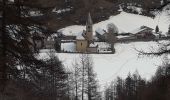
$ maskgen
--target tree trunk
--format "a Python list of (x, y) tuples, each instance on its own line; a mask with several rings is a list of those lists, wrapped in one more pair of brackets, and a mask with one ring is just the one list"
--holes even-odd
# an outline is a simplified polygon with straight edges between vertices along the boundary
[(7, 40), (6, 33), (6, 0), (3, 0), (3, 9), (2, 14), (3, 12), (2, 17), (2, 37), (1, 35), (2, 49), (1, 47), (2, 51), (1, 61), (0, 70), (0, 92), (4, 93), (2, 92), (4, 91), (7, 79), (7, 72), (6, 74), (7, 67), (6, 62), (7, 58), (6, 55), (7, 57), (6, 52), (7, 49), (6, 48), (7, 43), (5, 42), (7, 42), (6, 38)]
[(75, 80), (76, 88), (75, 86), (76, 90), (76, 95), (75, 100), (78, 100), (78, 84), (77, 81), (78, 83), (77, 78), (78, 78), (77, 75), (78, 72), (75, 67)]
[(84, 100), (84, 70), (85, 64), (84, 66), (84, 61), (82, 61), (82, 66), (83, 64), (82, 68), (83, 66), (82, 78), (82, 100)]

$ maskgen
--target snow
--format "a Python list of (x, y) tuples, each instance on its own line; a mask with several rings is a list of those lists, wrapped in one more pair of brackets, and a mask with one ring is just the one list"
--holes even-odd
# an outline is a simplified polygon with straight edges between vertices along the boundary
[[(138, 28), (142, 26), (145, 26), (155, 29), (156, 25), (158, 25), (161, 32), (166, 33), (168, 30), (168, 28), (170, 21), (167, 15), (168, 15), (169, 12), (167, 11), (165, 11), (159, 14), (158, 13), (154, 19), (153, 18), (140, 15), (133, 14), (127, 13), (122, 11), (121, 13), (115, 16), (111, 16), (108, 20), (102, 21), (93, 25), (94, 30), (96, 30), (99, 28), (106, 30), (107, 29), (107, 25), (111, 23), (113, 23), (118, 27), (119, 31), (119, 33), (125, 33), (125, 32), (127, 33), (133, 31), (133, 30)], [(60, 29), (59, 32), (61, 32), (66, 35), (77, 35), (83, 30), (85, 30), (85, 26), (75, 25), (71, 26), (70, 26)], [(95, 34), (95, 31), (94, 32), (93, 34)]]
[(116, 37), (119, 39), (125, 38), (123, 39), (128, 38), (133, 38), (130, 36), (124, 36), (120, 35)]
[(43, 14), (39, 11), (31, 11), (29, 12), (31, 16), (42, 16)]
[(131, 9), (132, 9), (133, 13), (135, 10), (138, 14), (142, 14), (142, 8), (133, 6), (129, 6), (126, 8)]
[(82, 30), (85, 30), (85, 26), (76, 25), (70, 26), (69, 26), (65, 28), (63, 28), (57, 31), (60, 32), (61, 32), (65, 35), (72, 35), (76, 36), (82, 33)]
[(129, 33), (135, 34), (144, 30), (145, 30), (145, 28), (141, 29), (142, 28), (138, 28), (134, 30)]
[(85, 40), (83, 36), (80, 35), (75, 38), (78, 40)]
[(67, 12), (71, 10), (70, 8), (62, 9), (57, 10), (55, 7), (52, 11), (53, 12), (58, 13), (62, 13)]
[[(118, 76), (125, 78), (128, 74), (129, 72), (134, 73), (137, 69), (139, 73), (143, 78), (150, 79), (155, 72), (158, 66), (159, 65), (160, 65), (162, 61), (162, 57), (153, 57), (139, 56), (137, 50), (151, 51), (158, 47), (158, 43), (157, 45), (156, 42), (135, 42), (133, 43), (129, 43), (123, 44), (119, 43), (115, 44), (116, 53), (114, 54), (91, 54), (92, 58), (94, 62), (94, 69), (96, 73), (97, 71), (97, 76), (99, 80), (100, 85), (104, 85), (108, 82), (112, 81), (113, 80)], [(121, 13), (115, 16), (111, 16), (109, 19), (98, 23), (93, 26), (95, 30), (99, 28), (106, 30), (108, 24), (110, 23), (114, 23), (118, 28), (120, 33), (124, 32), (124, 33), (133, 31), (133, 30), (138, 28), (142, 26), (147, 26), (152, 28), (155, 29), (156, 25), (158, 25), (160, 30), (164, 33), (168, 31), (169, 21), (167, 15), (168, 13), (164, 12), (160, 14), (157, 14), (156, 18), (153, 19), (149, 17), (127, 13), (122, 11)], [(76, 54), (60, 53), (58, 54), (57, 54), (62, 61), (66, 68), (67, 67), (72, 68), (72, 64), (74, 61), (79, 59), (80, 54)], [(57, 31), (64, 33), (62, 34), (66, 35), (76, 35), (74, 36), (80, 35), (85, 28), (85, 26), (75, 25), (71, 26), (69, 26), (61, 29)], [(100, 49), (105, 48), (109, 48), (110, 46), (109, 44), (105, 43), (95, 43), (98, 44)], [(68, 47), (68, 50), (73, 51), (73, 46), (75, 45), (67, 43), (69, 44), (63, 44), (62, 48)], [(41, 53), (39, 58), (45, 58), (47, 57), (46, 53)]]
[(90, 47), (97, 47), (99, 45), (91, 43), (89, 46)]
[(76, 50), (75, 51), (76, 44), (72, 42), (70, 43), (62, 43), (61, 46), (61, 50), (69, 52), (75, 52)]
[(135, 34), (140, 32), (146, 29), (154, 30), (150, 28), (145, 26), (141, 26), (141, 27), (134, 30), (129, 33)]
[(98, 45), (99, 52), (103, 51), (101, 52), (106, 51), (107, 51), (108, 48), (110, 48), (110, 44), (109, 44), (105, 42), (95, 42), (96, 45)]
[(97, 28), (96, 31), (98, 33), (101, 35), (104, 35), (106, 33), (103, 29), (99, 28)]
[(78, 40), (85, 40), (85, 38), (81, 35), (83, 34), (78, 34), (76, 38)]
[[(159, 65), (160, 65), (162, 61), (162, 57), (155, 57), (139, 56), (138, 53), (140, 52), (136, 51), (136, 49), (139, 50), (150, 51), (154, 49), (152, 48), (158, 48), (159, 45), (155, 42), (137, 42), (133, 43), (123, 44), (119, 43), (115, 44), (116, 53), (114, 54), (91, 54), (94, 64), (94, 69), (97, 74), (98, 79), (101, 86), (105, 85), (106, 83), (111, 81), (115, 79), (118, 76), (120, 76), (124, 78), (128, 75), (129, 72), (133, 73), (134, 72), (137, 70), (141, 76), (147, 79), (150, 79), (155, 72), (158, 66)], [(72, 63), (76, 60), (78, 61), (80, 54), (77, 54), (59, 53), (58, 56), (65, 66), (66, 67), (72, 68)], [(63, 48), (64, 47), (68, 47), (69, 48), (67, 49), (71, 51), (73, 49), (71, 49), (74, 44), (71, 44), (67, 43), (69, 44), (64, 44)], [(40, 55), (40, 58), (47, 58), (47, 54), (42, 52)], [(103, 46), (105, 46), (104, 43)]]

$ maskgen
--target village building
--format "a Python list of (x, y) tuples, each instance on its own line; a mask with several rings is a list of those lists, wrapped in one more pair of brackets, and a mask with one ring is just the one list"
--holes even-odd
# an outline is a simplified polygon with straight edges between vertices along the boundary
[(95, 30), (96, 36), (100, 42), (101, 41), (106, 42), (107, 37), (107, 33), (106, 30), (99, 28)]
[(88, 15), (88, 19), (86, 23), (86, 30), (83, 31), (82, 34), (78, 35), (76, 38), (76, 51), (79, 52), (89, 52), (93, 53), (99, 51), (97, 50), (98, 46), (96, 45), (92, 45), (94, 44), (93, 29), (93, 24), (92, 19), (90, 13)]
[(111, 23), (107, 25), (107, 31), (103, 29), (99, 28), (98, 28), (95, 30), (96, 36), (97, 37), (99, 41), (104, 42), (115, 43), (117, 41), (118, 29), (113, 23)]
[[(76, 35), (71, 35), (67, 34), (67, 35), (60, 32), (56, 34), (54, 34), (46, 38), (44, 37), (39, 38), (35, 36), (34, 39), (35, 40), (34, 42), (37, 48), (48, 49), (54, 49), (58, 52), (69, 52), (86, 53), (114, 53), (115, 51), (114, 47), (114, 43), (115, 43), (117, 39), (116, 34), (118, 33), (118, 29), (115, 25), (109, 24), (109, 27), (111, 27), (106, 30), (108, 31), (99, 28), (95, 30), (95, 32), (93, 30), (93, 22), (90, 14), (89, 12), (87, 19), (86, 26), (86, 30), (84, 30)], [(93, 33), (96, 33), (95, 36)]]
[(153, 31), (154, 29), (151, 28), (146, 26), (140, 26), (142, 27), (138, 28), (135, 30), (131, 32), (137, 39), (150, 39), (155, 38), (155, 34), (154, 36)]
[(92, 42), (89, 46), (88, 48), (87, 46), (87, 52), (95, 53), (99, 52), (98, 49), (98, 45), (93, 43)]
[(78, 35), (80, 36), (77, 36), (76, 41), (76, 51), (79, 52), (86, 52), (86, 50), (88, 46), (88, 42), (82, 35)]

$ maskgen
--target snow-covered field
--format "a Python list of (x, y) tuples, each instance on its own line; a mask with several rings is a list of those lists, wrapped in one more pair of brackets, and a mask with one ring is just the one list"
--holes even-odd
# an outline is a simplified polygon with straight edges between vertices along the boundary
[[(136, 49), (139, 50), (150, 51), (154, 49), (152, 48), (158, 47), (158, 44), (155, 42), (134, 42), (136, 43), (122, 44), (119, 43), (115, 45), (116, 53), (114, 54), (91, 54), (94, 64), (94, 69), (97, 74), (97, 76), (99, 80), (100, 85), (102, 85), (102, 86), (108, 82), (112, 81), (113, 80), (118, 76), (120, 76), (124, 78), (128, 75), (129, 72), (134, 73), (137, 69), (141, 76), (147, 79), (151, 78), (154, 74), (158, 66), (162, 64), (162, 58), (164, 57), (152, 57), (140, 56), (138, 55), (138, 51), (136, 51)], [(80, 54), (72, 54), (64, 53), (61, 53), (57, 54), (60, 59), (67, 68), (72, 68), (72, 63), (73, 65), (74, 61), (79, 59)], [(45, 58), (47, 57), (46, 53), (41, 53), (41, 58)]]
[[(94, 30), (99, 29), (97, 28), (106, 29), (107, 24), (112, 23), (113, 23), (118, 27), (119, 31), (119, 33), (126, 32), (130, 32), (144, 25), (152, 28), (155, 29), (156, 25), (158, 25), (160, 29), (163, 33), (166, 33), (168, 31), (169, 23), (170, 23), (169, 16), (170, 10), (166, 11), (165, 11), (161, 13), (157, 13), (155, 18), (148, 17), (140, 15), (132, 14), (124, 12), (123, 11), (119, 14), (115, 16), (112, 16), (107, 20), (94, 24)], [(65, 28), (60, 29), (59, 31), (66, 35), (77, 35), (83, 32), (81, 31), (86, 28), (84, 27), (86, 26), (75, 25), (71, 25), (73, 26), (69, 26)]]
[[(114, 54), (91, 54), (92, 58), (94, 62), (94, 68), (97, 73), (98, 78), (101, 86), (113, 80), (118, 76), (125, 78), (129, 72), (134, 73), (137, 69), (141, 76), (147, 79), (151, 78), (152, 76), (155, 72), (159, 64), (160, 66), (162, 62), (162, 57), (154, 57), (138, 56), (138, 52), (134, 49), (149, 51), (153, 49), (153, 48), (158, 46), (155, 42), (134, 42), (136, 43), (122, 44), (119, 43), (115, 45), (116, 53)], [(169, 21), (170, 23), (168, 16), (167, 16), (169, 12), (165, 12), (157, 14), (157, 15), (154, 19), (149, 17), (122, 12), (121, 13), (115, 16), (111, 16), (108, 20), (100, 22), (96, 24), (94, 24), (94, 30), (99, 29), (97, 28), (106, 29), (107, 24), (112, 23), (114, 23), (118, 28), (120, 33), (125, 32), (130, 32), (144, 25), (152, 28), (155, 29), (156, 25), (160, 25), (159, 26), (161, 32), (165, 33), (168, 31)], [(60, 53), (56, 55), (60, 56), (59, 57), (61, 61), (62, 60), (65, 67), (72, 68), (72, 63), (79, 58), (80, 54), (74, 54)], [(86, 26), (74, 25), (73, 26), (69, 26), (65, 28), (60, 29), (59, 31), (63, 32), (63, 34), (68, 35), (80, 35), (85, 27)], [(73, 44), (66, 44), (68, 45), (63, 45), (62, 48), (69, 47), (73, 46)], [(44, 58), (47, 56), (45, 53), (41, 53), (41, 57)]]

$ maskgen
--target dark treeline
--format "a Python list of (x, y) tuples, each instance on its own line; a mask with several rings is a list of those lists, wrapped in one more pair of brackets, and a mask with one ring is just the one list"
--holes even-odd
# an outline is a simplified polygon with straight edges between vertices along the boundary
[(136, 72), (132, 75), (130, 74), (124, 79), (117, 77), (116, 81), (112, 82), (109, 86), (106, 87), (105, 92), (105, 100), (169, 100), (170, 92), (170, 69), (169, 65), (165, 65), (167, 66), (162, 66), (158, 68), (155, 74), (152, 78), (151, 80), (147, 81), (145, 79), (141, 78), (141, 76)]
[(67, 92), (67, 83), (68, 85), (67, 79), (68, 75), (66, 70), (58, 58), (53, 54), (49, 52), (49, 58), (42, 60), (38, 59), (38, 50), (35, 48), (34, 37), (36, 34), (40, 34), (35, 37), (40, 37), (39, 35), (50, 35), (50, 31), (47, 29), (47, 25), (41, 20), (35, 19), (35, 16), (43, 16), (47, 19), (50, 19), (47, 12), (59, 4), (54, 2), (56, 0), (36, 0), (38, 1), (30, 0), (0, 0), (0, 100), (54, 100), (58, 99), (63, 100), (67, 100), (68, 96)]

